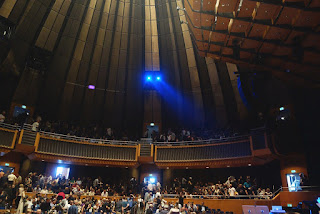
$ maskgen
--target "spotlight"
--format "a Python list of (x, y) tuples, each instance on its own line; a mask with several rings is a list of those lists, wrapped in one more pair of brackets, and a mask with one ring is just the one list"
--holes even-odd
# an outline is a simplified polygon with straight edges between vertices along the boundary
[(160, 75), (159, 77), (158, 75), (156, 79), (158, 80), (156, 81), (158, 81), (162, 80), (161, 79)]
[(147, 76), (147, 81), (151, 81), (152, 80), (151, 76)]
[(285, 120), (285, 117), (281, 117), (281, 120)]
[(280, 107), (279, 110), (282, 111), (286, 108), (283, 107)]

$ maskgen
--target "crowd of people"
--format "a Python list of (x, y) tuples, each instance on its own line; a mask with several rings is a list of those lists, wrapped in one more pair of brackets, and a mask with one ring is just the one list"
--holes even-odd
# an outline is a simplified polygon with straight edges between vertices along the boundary
[[(154, 184), (148, 183), (139, 184), (135, 178), (115, 184), (106, 184), (100, 177), (93, 179), (89, 177), (77, 178), (73, 178), (68, 179), (60, 175), (54, 178), (43, 174), (34, 173), (30, 172), (24, 179), (20, 176), (16, 175), (12, 172), (0, 170), (0, 208), (11, 208), (14, 204), (18, 211), (29, 213), (84, 213), (88, 212), (117, 213), (122, 213), (126, 212), (142, 214), (142, 213), (151, 214), (157, 212), (170, 212), (171, 209), (178, 209), (187, 213), (204, 210), (204, 208), (195, 205), (191, 203), (186, 204), (182, 203), (185, 198), (212, 198), (212, 197), (224, 199), (242, 196), (249, 199), (253, 195), (262, 196), (258, 198), (269, 198), (273, 195), (269, 188), (263, 189), (257, 187), (256, 181), (249, 176), (244, 178), (240, 177), (237, 180), (234, 176), (230, 176), (224, 183), (219, 182), (215, 184), (211, 183), (202, 184), (198, 182), (194, 182), (192, 177), (178, 179), (174, 179), (171, 185), (163, 188), (159, 182)], [(178, 198), (179, 202), (178, 205), (167, 203), (163, 196)], [(32, 196), (26, 193), (33, 193)], [(68, 212), (71, 208), (72, 212)]]
[(128, 133), (127, 131), (113, 128), (107, 127), (99, 123), (95, 123), (89, 124), (82, 126), (77, 122), (55, 121), (49, 121), (51, 120), (43, 121), (39, 116), (35, 118), (29, 117), (27, 115), (9, 119), (10, 118), (6, 118), (6, 112), (2, 111), (0, 115), (0, 123), (3, 122), (21, 125), (26, 122), (32, 125), (32, 131), (43, 131), (51, 133), (62, 134), (72, 136), (105, 140), (137, 141), (142, 137), (152, 138), (154, 142), (169, 142), (192, 141), (212, 139), (219, 139), (237, 136), (246, 132), (242, 131), (238, 131), (232, 127), (220, 128), (204, 129), (192, 130), (184, 128), (168, 129), (162, 132), (158, 132), (154, 131), (150, 133), (147, 129), (143, 136), (139, 135), (139, 133)]
[[(229, 127), (222, 129), (223, 128), (218, 128), (193, 130), (185, 129), (186, 128), (178, 129), (169, 129), (160, 133), (158, 132), (152, 132), (150, 137), (152, 138), (154, 142), (169, 142), (190, 141), (206, 140), (211, 139), (220, 139), (238, 136), (241, 133), (230, 127)], [(144, 137), (148, 137), (148, 130), (144, 133)], [(242, 135), (245, 132), (241, 132)]]
[(215, 198), (231, 198), (238, 197), (245, 198), (252, 197), (256, 196), (260, 198), (270, 198), (272, 195), (272, 191), (268, 188), (262, 188), (257, 185), (256, 179), (251, 179), (251, 177), (247, 175), (244, 179), (241, 175), (237, 180), (234, 176), (229, 176), (227, 180), (224, 183), (219, 181), (215, 182), (216, 183), (210, 182), (206, 183), (196, 182), (193, 181), (192, 177), (179, 179), (177, 178), (174, 179), (172, 188), (168, 189), (163, 193), (172, 194), (178, 194), (184, 192), (185, 197), (200, 197), (202, 198), (215, 196)]

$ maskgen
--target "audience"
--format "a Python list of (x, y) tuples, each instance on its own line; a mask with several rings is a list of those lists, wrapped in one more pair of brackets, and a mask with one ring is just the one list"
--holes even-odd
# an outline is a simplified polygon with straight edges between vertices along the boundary
[[(256, 181), (249, 176), (244, 179), (231, 176), (223, 183), (219, 181), (215, 183), (208, 183), (194, 182), (192, 177), (179, 179), (175, 178), (172, 183), (172, 188), (168, 187), (162, 188), (159, 182), (151, 185), (148, 183), (141, 184), (142, 188), (138, 188), (138, 183), (135, 178), (116, 184), (106, 184), (100, 177), (93, 179), (89, 177), (68, 179), (60, 175), (54, 178), (43, 174), (34, 173), (30, 172), (23, 182), (20, 176), (7, 172), (1, 173), (0, 184), (1, 195), (0, 196), (0, 207), (5, 208), (10, 208), (14, 203), (19, 213), (84, 213), (88, 212), (117, 213), (151, 213), (185, 212), (186, 214), (194, 212), (202, 212), (206, 211), (207, 207), (190, 203), (184, 204), (184, 198), (212, 198), (212, 196), (222, 199), (235, 198), (239, 196), (246, 198), (254, 197), (252, 195), (261, 196), (258, 198), (272, 198), (272, 193), (269, 188), (263, 189), (257, 187)], [(169, 204), (164, 198), (167, 194), (175, 194), (178, 199), (178, 204)], [(34, 196), (27, 196), (26, 192), (35, 192)]]
[(212, 183), (206, 183), (204, 184), (200, 182), (193, 182), (192, 178), (191, 176), (188, 180), (184, 178), (180, 179), (176, 178), (174, 179), (172, 184), (172, 188), (166, 189), (161, 193), (170, 194), (177, 194), (183, 192), (184, 197), (199, 197), (203, 198), (212, 196), (216, 196), (219, 198), (232, 198), (236, 196), (246, 197), (255, 196), (261, 196), (261, 198), (269, 198), (272, 194), (269, 188), (263, 189), (257, 187), (256, 179), (251, 180), (251, 176), (247, 176), (244, 182), (241, 176), (238, 180), (233, 176), (229, 176), (225, 183), (221, 183), (219, 180), (216, 184)]
[[(42, 117), (37, 116), (35, 120), (27, 115), (22, 114), (17, 117), (9, 119), (5, 117), (6, 112), (4, 110), (0, 115), (0, 123), (3, 122), (20, 125), (21, 126), (26, 122), (32, 125), (32, 131), (43, 131), (53, 133), (79, 137), (106, 140), (136, 141), (138, 141), (141, 136), (137, 132), (131, 133), (124, 130), (105, 127), (102, 124), (98, 123), (87, 124), (86, 126), (81, 126), (79, 122), (72, 121), (68, 122), (64, 121), (42, 121)], [(244, 134), (248, 131), (242, 130), (240, 131), (230, 127), (224, 128), (218, 128), (206, 129), (190, 130), (183, 128), (169, 129), (166, 131), (160, 133), (153, 131), (150, 136), (148, 129), (142, 137), (151, 137), (154, 142), (169, 142), (192, 141), (212, 139), (220, 139), (232, 137), (237, 136), (241, 134)]]

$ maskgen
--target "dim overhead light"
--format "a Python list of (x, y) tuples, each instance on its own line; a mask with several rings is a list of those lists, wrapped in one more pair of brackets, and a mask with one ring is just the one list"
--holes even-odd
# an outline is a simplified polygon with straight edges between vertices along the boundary
[(94, 90), (95, 88), (95, 86), (94, 85), (90, 85), (89, 84), (88, 89)]

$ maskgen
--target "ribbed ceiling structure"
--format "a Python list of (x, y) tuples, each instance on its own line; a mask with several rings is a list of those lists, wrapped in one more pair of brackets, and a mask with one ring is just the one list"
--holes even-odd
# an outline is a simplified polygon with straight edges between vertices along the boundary
[[(284, 4), (269, 4), (246, 0), (239, 1), (229, 0), (211, 1), (205, 0), (46, 0), (4, 0), (1, 5), (0, 12), (3, 35), (0, 45), (1, 80), (0, 90), (7, 92), (0, 95), (0, 106), (10, 106), (25, 105), (44, 117), (66, 120), (85, 121), (101, 121), (111, 127), (134, 128), (153, 122), (164, 127), (202, 126), (216, 124), (223, 126), (231, 121), (238, 121), (246, 118), (247, 110), (243, 102), (238, 89), (237, 65), (220, 61), (220, 59), (231, 62), (252, 64), (256, 53), (268, 53), (270, 57), (265, 59), (261, 65), (279, 66), (290, 69), (308, 64), (310, 71), (320, 62), (313, 57), (318, 55), (319, 44), (314, 41), (318, 35), (315, 28), (319, 20), (312, 9), (317, 1), (313, 1), (303, 10), (296, 6), (289, 7)], [(281, 57), (290, 55), (292, 37), (302, 34), (305, 38), (302, 43), (312, 48), (305, 52), (303, 61), (299, 62)], [(144, 89), (143, 78), (144, 72), (156, 72), (162, 74), (166, 87), (159, 90)], [(234, 59), (231, 45), (234, 38), (238, 38), (240, 54), (239, 59)], [(298, 13), (300, 17), (309, 17), (313, 22), (295, 18)], [(95, 85), (95, 90), (88, 89), (88, 85)], [(290, 20), (285, 19), (286, 13)], [(294, 20), (294, 24), (287, 25)], [(213, 60), (218, 57), (218, 61)]]

